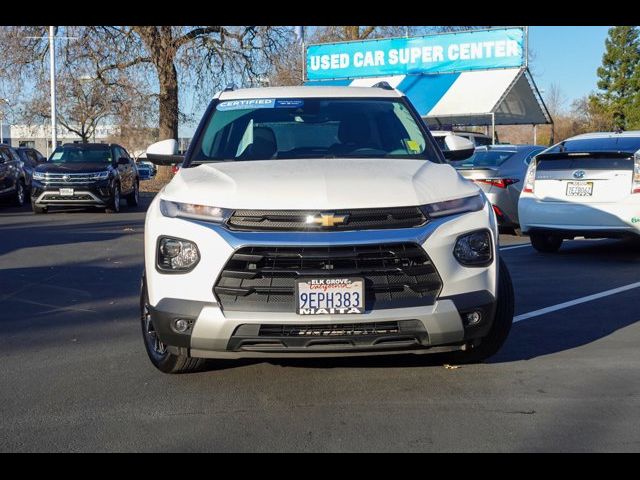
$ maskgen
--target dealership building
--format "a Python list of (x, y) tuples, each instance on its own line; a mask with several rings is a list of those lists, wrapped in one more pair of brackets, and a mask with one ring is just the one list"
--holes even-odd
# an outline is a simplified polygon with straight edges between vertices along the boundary
[[(2, 127), (1, 143), (7, 144), (16, 147), (27, 147), (34, 148), (39, 151), (44, 155), (48, 157), (52, 151), (51, 126), (47, 120), (47, 123), (40, 125), (10, 125), (4, 124)], [(99, 143), (109, 143), (120, 134), (120, 127), (117, 125), (105, 125), (97, 127), (94, 133), (89, 139), (90, 142)], [(61, 145), (65, 143), (79, 142), (81, 139), (78, 135), (60, 126), (57, 131), (57, 144)], [(178, 138), (179, 147), (179, 151), (184, 152), (190, 144), (191, 138), (183, 137)], [(131, 154), (142, 153), (132, 151)]]
[[(14, 147), (28, 147), (36, 149), (46, 156), (50, 154), (52, 150), (51, 131), (51, 125), (47, 122), (46, 124), (36, 125), (7, 125), (3, 126), (3, 133), (2, 137), (3, 143), (8, 144)], [(119, 128), (114, 125), (106, 125), (102, 126), (98, 126), (89, 141), (100, 143), (106, 143), (110, 137), (118, 134)], [(59, 127), (57, 133), (57, 144), (69, 143), (82, 140), (78, 135), (65, 129)]]

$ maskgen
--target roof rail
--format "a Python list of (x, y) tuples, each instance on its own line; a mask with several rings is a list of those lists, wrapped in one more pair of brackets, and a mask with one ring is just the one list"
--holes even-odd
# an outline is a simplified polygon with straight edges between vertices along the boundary
[(373, 85), (372, 84), (372, 88), (379, 88), (387, 90), (394, 90), (394, 89), (388, 82), (384, 81), (380, 81)]

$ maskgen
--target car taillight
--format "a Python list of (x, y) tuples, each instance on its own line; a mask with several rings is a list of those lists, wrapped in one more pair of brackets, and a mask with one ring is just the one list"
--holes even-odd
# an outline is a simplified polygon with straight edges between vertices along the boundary
[(491, 178), (487, 179), (475, 179), (474, 182), (479, 183), (483, 183), (498, 187), (499, 188), (507, 188), (508, 186), (519, 182), (519, 179), (507, 178)]
[(494, 211), (498, 217), (502, 218), (504, 215), (500, 208), (495, 205), (492, 205)]
[(632, 193), (640, 193), (640, 154), (635, 152), (634, 157), (634, 167), (633, 176), (632, 189)]
[(524, 185), (522, 192), (525, 193), (534, 193), (534, 188), (536, 172), (536, 165), (537, 163), (535, 158), (531, 160), (531, 161), (527, 170), (525, 178)]

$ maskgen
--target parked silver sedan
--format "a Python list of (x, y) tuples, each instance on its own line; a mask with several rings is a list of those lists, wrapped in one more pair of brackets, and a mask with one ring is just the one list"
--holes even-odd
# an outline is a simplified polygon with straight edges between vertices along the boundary
[(450, 162), (462, 176), (474, 182), (483, 189), (492, 204), (498, 220), (499, 225), (503, 231), (519, 234), (518, 202), (527, 168), (532, 158), (547, 147), (532, 145), (494, 145), (490, 146), (477, 147), (473, 156), (465, 160)]

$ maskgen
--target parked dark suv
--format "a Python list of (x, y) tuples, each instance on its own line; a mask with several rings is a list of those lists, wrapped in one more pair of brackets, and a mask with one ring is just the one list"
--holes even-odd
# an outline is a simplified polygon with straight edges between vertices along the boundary
[(27, 189), (27, 181), (21, 160), (14, 148), (4, 144), (0, 144), (0, 199), (4, 200), (8, 198), (16, 205), (22, 206), (25, 202)]
[(33, 172), (36, 167), (41, 163), (45, 162), (46, 158), (37, 150), (33, 148), (29, 147), (20, 147), (15, 149), (20, 157), (20, 158), (23, 163), (23, 169), (25, 174), (26, 186), (29, 191), (31, 187), (31, 181)]
[(139, 176), (134, 162), (124, 148), (116, 144), (74, 143), (57, 147), (47, 161), (37, 166), (33, 173), (31, 197), (33, 211), (37, 214), (46, 212), (50, 206), (81, 206), (104, 207), (108, 213), (117, 213), (120, 209), (120, 201), (123, 196), (130, 207), (138, 205), (139, 187)]

